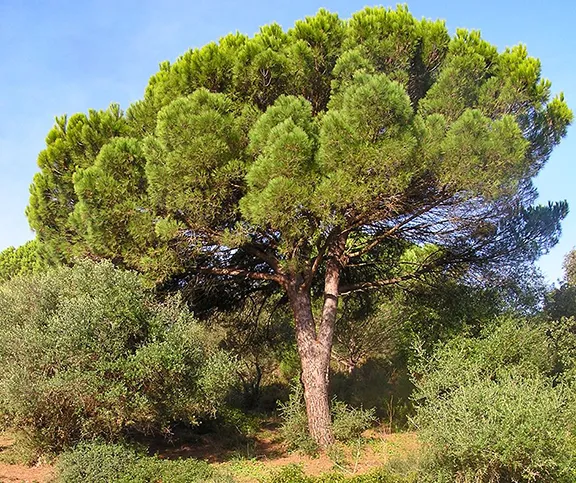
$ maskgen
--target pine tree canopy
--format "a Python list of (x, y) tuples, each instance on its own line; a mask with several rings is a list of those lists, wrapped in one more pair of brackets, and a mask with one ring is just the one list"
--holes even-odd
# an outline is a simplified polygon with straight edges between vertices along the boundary
[(347, 253), (351, 260), (374, 251), (381, 242), (404, 240), (426, 251), (425, 258), (473, 261), (520, 253), (533, 257), (555, 242), (561, 218), (568, 212), (564, 203), (532, 208), (536, 194), (531, 182), (565, 132), (572, 116), (561, 95), (551, 98), (549, 82), (541, 78), (539, 61), (530, 57), (522, 44), (499, 53), (475, 31), (460, 30), (451, 38), (442, 21), (416, 20), (403, 6), (395, 10), (367, 7), (345, 22), (324, 9), (285, 32), (276, 24), (265, 26), (252, 39), (237, 33), (185, 54), (173, 64), (164, 63), (150, 81), (144, 99), (130, 106), (125, 116), (115, 104), (107, 110), (58, 118), (39, 160), (40, 171), (33, 180), (28, 217), (51, 260), (69, 261), (75, 256), (89, 253), (150, 273), (157, 281), (192, 270), (236, 267), (277, 280), (280, 274), (317, 268), (335, 230), (348, 232)]

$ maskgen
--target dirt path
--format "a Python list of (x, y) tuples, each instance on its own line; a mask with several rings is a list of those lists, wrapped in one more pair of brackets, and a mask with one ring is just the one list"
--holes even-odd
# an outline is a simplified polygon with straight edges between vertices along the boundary
[(11, 465), (0, 463), (0, 482), (4, 483), (7, 482), (21, 482), (30, 483), (34, 482), (41, 483), (47, 483), (52, 475), (53, 468), (49, 465), (45, 465), (33, 467), (29, 467), (20, 465)]

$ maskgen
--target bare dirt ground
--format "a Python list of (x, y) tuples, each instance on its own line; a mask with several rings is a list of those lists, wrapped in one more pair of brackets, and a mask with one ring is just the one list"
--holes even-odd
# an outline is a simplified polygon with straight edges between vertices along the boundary
[(34, 467), (28, 467), (20, 465), (9, 465), (0, 463), (0, 482), (4, 483), (7, 482), (44, 483), (50, 481), (53, 470), (51, 466), (46, 465)]
[[(31, 482), (44, 483), (49, 482), (53, 474), (53, 467), (50, 465), (44, 464), (33, 466), (31, 467), (19, 464), (8, 464), (0, 462), (0, 482), (18, 482), (33, 483)], [(9, 436), (0, 434), (0, 454), (14, 445), (14, 440)]]
[(417, 451), (418, 443), (413, 433), (386, 434), (376, 430), (365, 433), (365, 441), (356, 445), (352, 443), (340, 448), (341, 454), (336, 458), (332, 455), (323, 454), (313, 457), (295, 453), (279, 453), (273, 458), (267, 458), (265, 452), (260, 460), (270, 471), (290, 464), (302, 465), (305, 473), (311, 476), (316, 476), (336, 470), (341, 470), (349, 474), (363, 474), (380, 467), (396, 454)]

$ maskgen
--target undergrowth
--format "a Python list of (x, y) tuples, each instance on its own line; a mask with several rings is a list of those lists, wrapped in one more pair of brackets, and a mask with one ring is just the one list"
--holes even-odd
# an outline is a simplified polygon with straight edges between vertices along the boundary
[[(280, 412), (283, 422), (280, 428), (281, 435), (290, 450), (294, 450), (313, 455), (318, 451), (318, 447), (309, 434), (302, 384), (294, 383), (287, 403), (280, 404)], [(334, 398), (331, 407), (334, 437), (337, 441), (344, 442), (350, 441), (361, 436), (362, 432), (372, 426), (376, 420), (374, 409), (353, 408)]]
[(202, 483), (231, 483), (235, 480), (230, 476), (220, 472), (208, 463), (192, 459), (164, 460), (156, 456), (149, 456), (132, 448), (119, 444), (88, 443), (79, 445), (73, 450), (65, 453), (59, 458), (55, 483), (106, 483), (110, 482), (125, 483)]

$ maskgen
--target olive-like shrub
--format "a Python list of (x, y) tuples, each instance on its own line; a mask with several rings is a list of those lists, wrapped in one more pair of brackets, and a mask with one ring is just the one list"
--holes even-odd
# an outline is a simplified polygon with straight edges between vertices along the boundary
[(551, 339), (551, 330), (545, 326), (512, 320), (503, 320), (484, 331), (481, 337), (474, 338), (461, 335), (436, 350), (431, 358), (426, 358), (414, 371), (417, 408), (415, 421), (424, 450), (423, 467), (424, 481), (445, 482), (576, 482), (576, 448), (574, 436), (574, 386), (558, 373), (557, 339)]
[(31, 277), (17, 277), (0, 286), (0, 412), (8, 424), (26, 433), (34, 447), (41, 451), (59, 451), (76, 443), (95, 439), (117, 441), (134, 434), (160, 435), (169, 432), (173, 423), (198, 424), (202, 419), (214, 416), (223, 403), (233, 382), (233, 360), (218, 348), (218, 340), (199, 325), (176, 298), (158, 304), (135, 273), (114, 268), (110, 263), (81, 262), (72, 268), (64, 267)]

